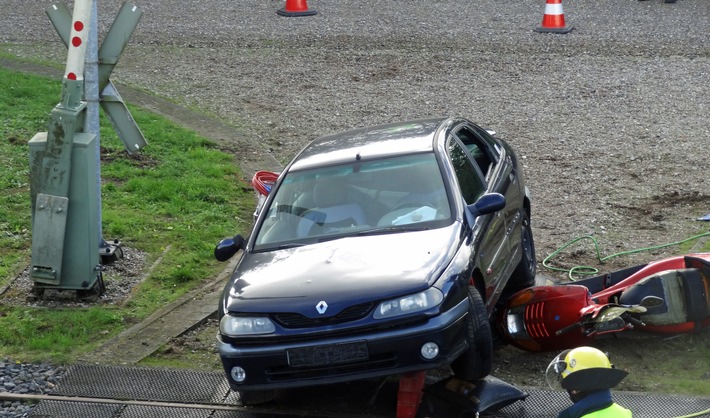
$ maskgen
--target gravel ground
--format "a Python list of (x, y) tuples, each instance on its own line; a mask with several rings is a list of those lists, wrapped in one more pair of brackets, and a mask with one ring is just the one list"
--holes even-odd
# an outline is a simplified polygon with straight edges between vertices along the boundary
[[(576, 29), (568, 35), (542, 34), (532, 31), (542, 22), (544, 2), (479, 0), (393, 1), (308, 1), (317, 16), (288, 18), (275, 14), (285, 3), (273, 0), (207, 1), (147, 0), (136, 3), (144, 13), (112, 76), (112, 80), (145, 89), (217, 117), (233, 125), (284, 164), (312, 138), (348, 128), (426, 116), (463, 115), (497, 132), (517, 149), (524, 160), (527, 179), (534, 198), (533, 225), (539, 255), (546, 255), (573, 238), (591, 233), (599, 239), (602, 254), (663, 244), (695, 235), (706, 226), (694, 220), (710, 211), (710, 176), (708, 172), (710, 125), (710, 1), (682, 0), (670, 5), (659, 1), (611, 0), (567, 2), (564, 6), (566, 23)], [(67, 55), (44, 11), (52, 1), (1, 0), (5, 15), (0, 27), (4, 49), (20, 57), (46, 60), (62, 65)], [(121, 1), (99, 1), (100, 34), (107, 32)]]
[(99, 297), (93, 295), (85, 300), (78, 299), (77, 292), (70, 292), (48, 289), (36, 301), (28, 298), (32, 293), (34, 283), (29, 274), (29, 269), (26, 269), (6, 287), (0, 289), (0, 303), (8, 305), (52, 308), (63, 307), (78, 308), (91, 306), (96, 304), (113, 305), (123, 305), (133, 296), (133, 291), (141, 281), (145, 278), (148, 267), (146, 260), (147, 254), (137, 249), (122, 246), (122, 256), (118, 261), (109, 263), (104, 265), (102, 275), (106, 291)]
[[(62, 367), (57, 367), (46, 364), (40, 364), (36, 365), (28, 364), (19, 364), (9, 359), (3, 359), (0, 362), (0, 391), (21, 394), (33, 394), (37, 395), (46, 394), (50, 394), (56, 386), (66, 370)], [(17, 401), (0, 401), (0, 417), (17, 417), (28, 416), (32, 409), (32, 405), (24, 404)]]
[[(539, 260), (573, 238), (592, 234), (599, 242), (601, 255), (670, 243), (708, 231), (707, 224), (695, 219), (710, 212), (710, 147), (710, 1), (682, 0), (668, 5), (659, 0), (578, 0), (564, 3), (565, 19), (575, 30), (566, 36), (533, 32), (543, 19), (544, 1), (452, 0), (312, 0), (307, 3), (317, 16), (286, 18), (274, 13), (285, 5), (281, 0), (144, 0), (134, 2), (144, 13), (112, 76), (113, 81), (149, 91), (224, 120), (284, 164), (312, 138), (348, 128), (428, 116), (461, 115), (497, 132), (518, 150), (533, 197), (533, 227)], [(43, 11), (54, 2), (45, 0), (0, 0), (2, 50), (19, 57), (63, 65), (67, 54)], [(674, 247), (608, 261), (605, 270), (646, 262), (679, 251)], [(596, 264), (592, 245), (584, 245), (557, 258), (560, 265)], [(122, 1), (99, 1), (100, 34), (106, 33)], [(560, 275), (541, 269), (542, 275)]]

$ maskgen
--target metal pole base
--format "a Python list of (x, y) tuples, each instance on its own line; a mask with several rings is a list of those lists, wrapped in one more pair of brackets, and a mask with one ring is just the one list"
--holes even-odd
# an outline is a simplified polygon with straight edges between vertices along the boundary
[[(104, 294), (106, 290), (102, 275), (100, 272), (93, 286), (93, 287), (85, 289), (67, 289), (59, 286), (45, 285), (35, 283), (30, 292), (26, 297), (26, 301), (31, 303), (36, 302), (42, 299), (45, 295), (50, 299), (60, 299), (58, 300), (85, 302), (96, 302)], [(74, 298), (60, 296), (60, 295), (74, 290)], [(45, 294), (47, 290), (51, 291), (49, 295)]]
[(110, 264), (118, 260), (123, 258), (123, 251), (121, 245), (121, 243), (117, 238), (110, 242), (108, 242), (102, 239), (101, 244), (99, 248), (99, 253), (101, 260), (101, 264), (104, 265)]

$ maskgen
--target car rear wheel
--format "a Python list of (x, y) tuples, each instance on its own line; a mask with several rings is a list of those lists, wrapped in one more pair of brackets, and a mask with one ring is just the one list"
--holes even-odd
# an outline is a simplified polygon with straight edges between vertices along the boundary
[(485, 304), (478, 290), (473, 286), (469, 286), (469, 311), (466, 321), (466, 336), (469, 347), (467, 351), (454, 361), (451, 366), (455, 376), (463, 380), (473, 381), (487, 376), (491, 372), (493, 351), (492, 342), (492, 333)]
[(240, 391), (238, 392), (242, 406), (250, 406), (263, 404), (269, 402), (273, 400), (275, 396), (275, 392), (272, 390), (259, 390), (255, 391)]
[(524, 213), (522, 222), (521, 241), (520, 245), (521, 247), (522, 257), (515, 269), (510, 279), (508, 287), (509, 291), (514, 291), (533, 286), (535, 282), (537, 263), (535, 255), (535, 249), (531, 226), (530, 218), (528, 214)]

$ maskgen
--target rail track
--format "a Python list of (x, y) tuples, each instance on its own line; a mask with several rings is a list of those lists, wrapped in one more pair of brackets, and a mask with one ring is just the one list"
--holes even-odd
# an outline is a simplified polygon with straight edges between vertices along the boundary
[[(141, 367), (86, 365), (72, 365), (57, 386), (53, 394), (25, 394), (0, 392), (0, 401), (31, 403), (35, 405), (28, 416), (36, 418), (56, 417), (87, 418), (107, 417), (116, 418), (150, 417), (155, 418), (263, 418), (268, 417), (281, 418), (302, 417), (325, 418), (380, 418), (397, 416), (397, 380), (365, 381), (290, 390), (278, 395), (274, 402), (258, 406), (243, 406), (237, 393), (231, 391), (222, 373), (189, 370), (159, 369)], [(476, 383), (480, 389), (488, 384), (491, 389), (477, 393), (478, 398), (467, 398), (449, 393), (445, 396), (435, 390), (436, 383), (426, 384), (417, 417), (446, 418), (453, 416), (476, 416), (476, 410), (486, 411), (481, 416), (504, 418), (540, 418), (554, 416), (570, 404), (566, 393), (535, 388), (522, 388), (527, 398), (511, 397), (507, 394), (520, 394), (520, 389), (494, 378)], [(614, 392), (615, 401), (631, 409), (636, 417), (649, 417), (708, 416), (698, 411), (710, 411), (710, 398), (687, 397), (631, 392)]]

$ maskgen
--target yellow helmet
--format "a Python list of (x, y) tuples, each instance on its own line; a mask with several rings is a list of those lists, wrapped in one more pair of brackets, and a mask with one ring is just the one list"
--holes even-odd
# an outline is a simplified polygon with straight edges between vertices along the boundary
[(568, 390), (587, 391), (592, 391), (612, 388), (622, 381), (629, 373), (614, 368), (606, 354), (594, 347), (579, 347), (574, 349), (564, 351), (553, 359), (546, 370), (546, 379), (549, 386), (554, 389), (561, 387)]

